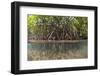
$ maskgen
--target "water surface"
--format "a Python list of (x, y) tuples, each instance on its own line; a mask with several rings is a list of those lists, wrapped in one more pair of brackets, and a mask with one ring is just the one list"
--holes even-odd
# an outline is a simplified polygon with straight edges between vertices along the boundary
[(54, 42), (56, 41), (52, 42), (54, 41), (50, 41), (46, 42), (48, 41), (38, 42), (29, 42), (28, 45), (28, 60), (47, 60), (62, 59), (74, 59), (78, 58), (76, 59), (83, 58), (87, 58), (88, 57), (87, 54), (88, 56), (87, 51), (87, 40), (79, 40), (81, 41), (73, 42), (74, 41), (70, 42), (64, 41), (66, 42), (62, 41), (64, 42), (56, 42), (58, 41)]

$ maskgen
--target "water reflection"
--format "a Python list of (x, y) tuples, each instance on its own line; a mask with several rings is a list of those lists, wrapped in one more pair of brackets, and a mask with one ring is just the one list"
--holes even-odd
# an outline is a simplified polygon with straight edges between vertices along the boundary
[[(61, 56), (58, 57), (63, 57), (62, 55), (64, 55), (65, 58), (66, 58), (65, 55), (67, 55), (67, 57), (71, 51), (71, 53), (73, 53), (73, 55), (76, 54), (75, 56), (73, 56), (73, 57), (78, 56), (77, 54), (80, 54), (79, 56), (80, 57), (80, 56), (83, 56), (81, 55), (83, 53), (83, 54), (86, 54), (86, 55), (84, 55), (84, 57), (87, 57), (87, 40), (78, 41), (78, 42), (59, 42), (58, 44), (57, 42), (43, 42), (42, 43), (41, 42), (39, 43), (39, 42), (37, 43), (35, 42), (28, 43), (28, 51), (30, 51), (31, 54), (33, 55), (34, 54), (34, 58), (32, 59), (32, 58), (30, 58), (30, 56), (28, 56), (29, 57), (29, 60), (39, 60), (39, 59), (42, 60), (42, 58), (43, 56), (46, 56), (44, 57), (44, 60), (46, 57), (47, 59), (53, 59), (53, 57), (52, 56), (54, 56), (53, 53), (57, 54), (55, 55), (56, 56), (55, 58), (57, 59), (58, 56), (57, 55), (61, 55)], [(35, 56), (37, 56), (35, 55), (35, 52), (37, 55), (41, 55), (41, 58), (35, 59)], [(48, 58), (48, 56), (50, 53), (52, 53), (52, 55), (51, 58)], [(79, 52), (76, 54), (77, 51)], [(79, 51), (81, 51), (81, 54), (80, 53)], [(42, 55), (42, 53), (45, 53)], [(60, 54), (57, 53), (60, 53)], [(69, 58), (70, 58), (70, 55)], [(67, 52), (67, 51), (69, 51)], [(72, 58), (72, 56), (71, 57)], [(30, 54), (29, 55), (30, 55)], [(65, 55), (64, 54), (65, 54)], [(72, 54), (71, 54), (72, 55)], [(38, 56), (39, 57), (39, 56)]]

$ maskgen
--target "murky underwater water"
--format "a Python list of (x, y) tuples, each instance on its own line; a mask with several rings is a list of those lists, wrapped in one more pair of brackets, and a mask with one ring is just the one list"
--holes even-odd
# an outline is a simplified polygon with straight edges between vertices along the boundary
[(63, 42), (32, 42), (28, 43), (28, 58), (29, 62), (31, 60), (50, 60), (65, 59), (72, 59), (87, 58), (88, 57), (87, 54), (88, 56), (87, 52), (88, 54), (87, 45), (87, 40), (81, 40), (77, 42), (65, 42), (67, 41)]

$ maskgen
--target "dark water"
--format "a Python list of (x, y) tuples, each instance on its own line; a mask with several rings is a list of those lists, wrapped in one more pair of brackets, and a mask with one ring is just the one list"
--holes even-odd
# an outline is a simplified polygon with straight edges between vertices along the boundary
[(74, 50), (72, 51), (76, 50), (74, 51), (78, 50), (83, 51), (87, 51), (87, 40), (81, 40), (83, 41), (75, 42), (58, 42), (60, 43), (54, 42), (45, 42), (43, 43), (44, 42), (40, 43), (31, 42), (33, 43), (28, 43), (28, 51), (35, 51), (33, 50), (42, 51), (61, 51)]
[[(59, 43), (55, 42), (41, 42), (43, 43), (39, 42), (41, 43), (37, 42), (39, 43), (34, 42), (28, 43), (28, 52), (31, 52), (31, 55), (33, 52), (34, 56), (33, 59), (32, 58), (30, 59), (29, 57), (29, 60), (34, 60), (38, 60), (39, 58), (38, 59), (34, 59), (36, 55), (34, 54), (36, 53), (38, 55), (41, 55), (40, 60), (41, 60), (41, 59), (44, 55), (47, 59), (47, 57), (51, 52), (52, 54), (56, 53), (55, 57), (56, 56), (59, 55), (64, 55), (66, 53), (67, 55), (67, 51), (69, 51), (73, 53), (73, 55), (74, 55), (75, 52), (79, 51), (81, 52), (81, 55), (79, 52), (76, 54), (80, 54), (79, 56), (79, 58), (82, 54), (82, 53), (85, 54), (86, 54), (86, 55), (83, 56), (83, 58), (87, 56), (87, 48), (87, 40), (80, 40), (82, 41), (74, 42), (57, 42)], [(43, 52), (46, 53), (42, 55), (38, 53), (40, 52), (41, 53)], [(74, 58), (75, 56), (77, 55), (74, 56), (73, 56)], [(50, 58), (53, 59), (52, 57)], [(51, 55), (53, 56), (55, 55)], [(70, 55), (68, 56), (70, 57)], [(61, 57), (63, 56), (59, 56)], [(72, 57), (71, 55), (71, 59)]]

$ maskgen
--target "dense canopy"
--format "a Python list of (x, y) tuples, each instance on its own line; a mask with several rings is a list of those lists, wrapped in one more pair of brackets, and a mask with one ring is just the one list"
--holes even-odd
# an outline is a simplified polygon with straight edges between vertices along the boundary
[(28, 22), (27, 20), (28, 28), (28, 39), (31, 40), (29, 39), (34, 40), (74, 40), (87, 39), (88, 25), (88, 18), (86, 17), (68, 16), (58, 16), (42, 15), (28, 15), (27, 18)]

